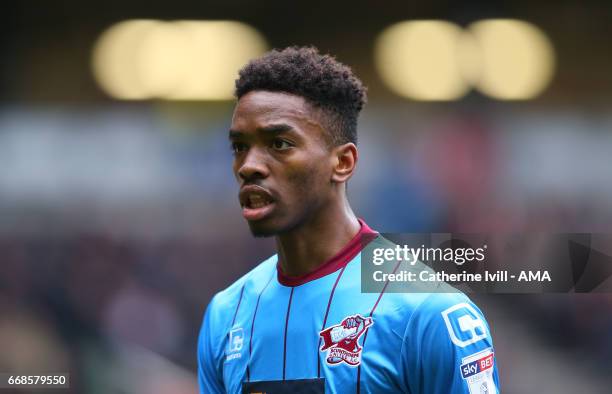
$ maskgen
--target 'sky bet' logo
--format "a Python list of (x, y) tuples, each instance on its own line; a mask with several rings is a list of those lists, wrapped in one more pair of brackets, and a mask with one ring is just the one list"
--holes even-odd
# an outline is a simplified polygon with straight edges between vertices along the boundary
[(335, 365), (343, 362), (351, 366), (358, 366), (361, 362), (361, 354), (362, 348), (359, 344), (359, 339), (366, 332), (369, 327), (373, 325), (373, 321), (371, 317), (365, 318), (358, 314), (344, 318), (340, 324), (326, 328), (319, 333), (324, 342), (320, 351), (327, 351), (326, 362), (330, 365)]

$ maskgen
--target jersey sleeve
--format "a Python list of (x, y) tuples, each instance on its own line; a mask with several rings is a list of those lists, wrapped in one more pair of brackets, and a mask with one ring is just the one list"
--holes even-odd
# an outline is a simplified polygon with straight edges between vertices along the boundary
[(214, 301), (214, 297), (207, 308), (199, 335), (197, 356), (198, 360), (198, 377), (200, 394), (224, 393), (225, 391), (223, 383), (221, 366), (218, 345), (221, 341), (215, 340), (216, 335), (215, 328), (215, 313)]
[(492, 339), (489, 328), (481, 311), (462, 293), (438, 293), (429, 295), (412, 313), (405, 332), (401, 355), (406, 386), (411, 394), (444, 393), (495, 394), (499, 392), (498, 376)]

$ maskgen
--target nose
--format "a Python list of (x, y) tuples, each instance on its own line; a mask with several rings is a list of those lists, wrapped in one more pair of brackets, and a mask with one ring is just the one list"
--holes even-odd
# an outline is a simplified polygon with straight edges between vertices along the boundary
[(246, 182), (256, 179), (265, 179), (269, 174), (269, 170), (266, 163), (265, 154), (255, 147), (251, 147), (246, 154), (239, 166), (237, 173), (240, 179)]

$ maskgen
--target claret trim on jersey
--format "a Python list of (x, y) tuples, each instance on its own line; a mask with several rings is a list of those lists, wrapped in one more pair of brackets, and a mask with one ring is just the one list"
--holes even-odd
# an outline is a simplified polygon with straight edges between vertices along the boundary
[(332, 273), (346, 266), (366, 245), (366, 244), (374, 239), (378, 233), (371, 229), (362, 219), (358, 219), (361, 226), (360, 230), (343, 249), (334, 256), (310, 273), (300, 276), (288, 276), (283, 273), (279, 261), (277, 264), (277, 274), (278, 280), (282, 285), (291, 287), (298, 286), (323, 277)]

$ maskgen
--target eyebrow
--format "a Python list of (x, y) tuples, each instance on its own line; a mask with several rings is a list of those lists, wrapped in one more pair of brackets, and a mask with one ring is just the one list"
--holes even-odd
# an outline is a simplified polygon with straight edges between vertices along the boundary
[[(257, 128), (256, 131), (266, 134), (276, 135), (285, 132), (293, 130), (293, 127), (287, 124), (282, 123), (280, 124), (273, 124), (268, 126)], [(233, 139), (244, 138), (248, 134), (239, 130), (233, 130), (229, 129), (229, 139)]]

